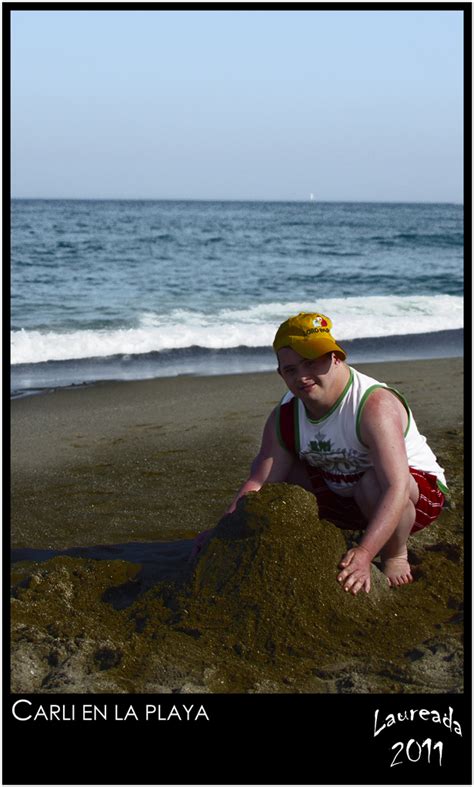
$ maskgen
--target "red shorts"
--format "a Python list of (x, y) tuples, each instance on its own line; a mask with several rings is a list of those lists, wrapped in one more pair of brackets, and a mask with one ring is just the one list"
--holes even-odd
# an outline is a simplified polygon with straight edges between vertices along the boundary
[[(342, 497), (329, 489), (320, 471), (315, 468), (307, 467), (309, 473), (314, 493), (317, 499), (320, 516), (341, 528), (358, 530), (365, 529), (367, 522), (356, 502), (352, 497)], [(415, 533), (428, 525), (436, 519), (442, 511), (444, 500), (444, 496), (437, 484), (436, 476), (427, 472), (422, 471), (409, 467), (410, 473), (417, 483), (420, 492), (419, 499), (415, 507), (416, 511), (416, 518), (411, 533)]]

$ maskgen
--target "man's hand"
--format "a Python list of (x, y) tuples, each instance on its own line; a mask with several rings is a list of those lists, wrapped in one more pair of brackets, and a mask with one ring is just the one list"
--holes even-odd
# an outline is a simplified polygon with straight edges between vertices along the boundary
[(370, 590), (371, 554), (363, 547), (359, 546), (349, 550), (342, 558), (339, 567), (343, 569), (336, 579), (340, 582), (345, 591), (351, 591), (355, 596), (362, 588), (368, 593)]

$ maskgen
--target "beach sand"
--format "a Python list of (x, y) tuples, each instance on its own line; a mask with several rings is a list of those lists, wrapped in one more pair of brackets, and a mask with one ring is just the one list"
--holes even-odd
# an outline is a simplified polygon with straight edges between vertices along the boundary
[[(357, 364), (358, 369), (398, 388), (407, 398), (418, 425), (446, 471), (452, 505), (435, 524), (410, 540), (410, 553), (418, 580), (410, 587), (388, 591), (390, 601), (381, 603), (379, 619), (388, 613), (383, 605), (397, 603), (401, 632), (413, 608), (420, 617), (426, 609), (426, 625), (405, 626), (410, 633), (393, 655), (396, 627), (391, 640), (383, 626), (374, 634), (374, 609), (360, 618), (359, 633), (348, 628), (345, 641), (353, 644), (349, 659), (334, 658), (340, 643), (335, 630), (332, 662), (322, 665), (320, 652), (305, 645), (299, 653), (286, 639), (253, 651), (246, 617), (235, 622), (234, 638), (222, 655), (215, 642), (222, 641), (222, 621), (232, 630), (232, 603), (219, 601), (219, 626), (197, 603), (193, 595), (197, 580), (187, 563), (194, 535), (216, 525), (243, 479), (258, 448), (265, 419), (286, 389), (276, 373), (162, 379), (104, 384), (55, 391), (12, 401), (12, 519), (13, 581), (12, 690), (19, 692), (141, 692), (145, 691), (178, 692), (368, 692), (462, 692), (463, 362), (460, 358), (389, 363)], [(377, 642), (377, 658), (367, 659), (355, 641), (370, 629), (370, 639)], [(184, 608), (195, 623), (183, 626)], [(228, 556), (225, 544), (219, 558), (224, 565)], [(294, 642), (303, 642), (304, 623)], [(288, 499), (298, 510), (300, 499)]]

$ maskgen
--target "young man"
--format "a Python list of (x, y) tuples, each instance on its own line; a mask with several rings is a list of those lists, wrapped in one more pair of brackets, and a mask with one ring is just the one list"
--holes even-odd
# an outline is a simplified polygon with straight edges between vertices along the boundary
[[(331, 335), (332, 320), (321, 314), (300, 313), (284, 322), (277, 331), (273, 346), (278, 358), (278, 370), (289, 390), (280, 403), (270, 414), (264, 429), (260, 451), (252, 464), (250, 475), (237, 494), (227, 512), (232, 512), (239, 498), (251, 491), (257, 491), (266, 483), (286, 482), (299, 484), (313, 492), (317, 497), (320, 516), (341, 527), (365, 530), (360, 542), (342, 557), (337, 578), (344, 590), (356, 594), (362, 589), (369, 593), (371, 561), (380, 553), (383, 570), (391, 587), (413, 582), (407, 555), (407, 537), (434, 521), (442, 510), (446, 488), (444, 473), (424, 437), (420, 435), (408, 406), (402, 395), (395, 390), (353, 369), (345, 363), (346, 354)], [(204, 533), (197, 539), (196, 552), (208, 538)]]

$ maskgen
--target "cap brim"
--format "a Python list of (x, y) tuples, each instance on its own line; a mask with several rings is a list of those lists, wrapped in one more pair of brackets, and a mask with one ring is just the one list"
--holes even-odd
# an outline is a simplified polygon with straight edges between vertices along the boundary
[(305, 337), (288, 337), (284, 346), (290, 347), (301, 356), (305, 358), (314, 360), (330, 352), (335, 352), (341, 355), (344, 361), (346, 357), (346, 353), (331, 337), (320, 337), (315, 341)]

